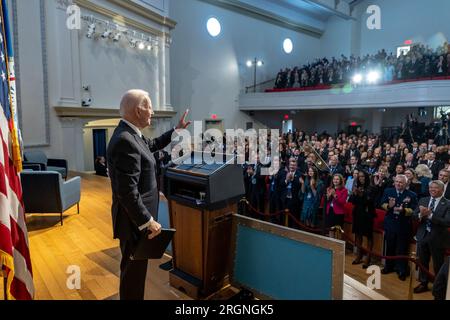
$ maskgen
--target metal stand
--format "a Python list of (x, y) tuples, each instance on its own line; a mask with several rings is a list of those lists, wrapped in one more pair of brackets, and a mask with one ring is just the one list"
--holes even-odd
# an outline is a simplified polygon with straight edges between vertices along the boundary
[(409, 142), (413, 143), (415, 142), (414, 139), (411, 129), (410, 125), (407, 121), (407, 125), (406, 123), (405, 127), (400, 135), (400, 138), (404, 138), (408, 144)]
[(408, 300), (412, 300), (414, 299), (413, 292), (414, 292), (413, 285), (414, 273), (413, 271), (415, 267), (414, 261), (411, 261), (416, 259), (416, 252), (411, 252), (410, 256), (412, 260), (409, 261), (410, 273), (409, 283), (408, 296)]
[(434, 140), (438, 145), (447, 145), (450, 140), (448, 132), (448, 128), (447, 125), (444, 125), (439, 131)]

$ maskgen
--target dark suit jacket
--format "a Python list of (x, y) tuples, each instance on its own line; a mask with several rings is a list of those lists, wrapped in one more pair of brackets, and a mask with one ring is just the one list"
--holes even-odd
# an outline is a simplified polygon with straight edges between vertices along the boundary
[(448, 185), (446, 190), (444, 196), (447, 200), (450, 200), (450, 185)]
[[(450, 228), (450, 201), (443, 197), (439, 202), (432, 216), (431, 223), (432, 223), (430, 237), (432, 238), (430, 239), (432, 246), (438, 248), (450, 248), (450, 235), (447, 228)], [(420, 224), (417, 231), (416, 237), (417, 241), (421, 241), (427, 233), (426, 228), (426, 222), (427, 218), (425, 217), (420, 220)], [(430, 197), (426, 197), (419, 200), (419, 206), (428, 207), (430, 201)], [(417, 207), (414, 213), (414, 218), (419, 220), (419, 207)]]
[(153, 155), (154, 152), (167, 146), (171, 141), (171, 137), (173, 129), (167, 132), (160, 137), (153, 140), (139, 137), (135, 131), (124, 122), (122, 120), (115, 130), (107, 148), (107, 158), (112, 190), (112, 217), (114, 237), (123, 240), (138, 240), (141, 233), (138, 228), (146, 223), (153, 217), (156, 221), (158, 216), (159, 192), (157, 187), (156, 172), (157, 172), (156, 161)]
[[(286, 201), (286, 198), (288, 194), (288, 184), (286, 184), (286, 179), (288, 172), (287, 170), (280, 170), (279, 175), (280, 175), (279, 180), (279, 186), (280, 196), (282, 200), (282, 201)], [(296, 170), (294, 174), (294, 177), (292, 181), (291, 187), (292, 187), (291, 191), (292, 199), (295, 202), (299, 201), (298, 200), (298, 194), (300, 190), (300, 186), (299, 179), (302, 173), (298, 170)]]
[[(445, 164), (440, 161), (436, 159), (437, 160), (434, 160), (430, 169), (433, 175), (433, 180), (436, 180), (438, 177), (439, 171), (443, 169), (445, 166)], [(424, 160), (419, 163), (423, 164), (428, 165), (428, 161), (426, 160)]]
[[(411, 222), (412, 222), (411, 218), (413, 213), (416, 208), (417, 204), (417, 197), (415, 193), (408, 190), (405, 190), (398, 196), (395, 188), (387, 188), (384, 192), (381, 202), (381, 207), (387, 212), (385, 216), (384, 223), (384, 228), (386, 232), (397, 233), (401, 235), (407, 236), (410, 234), (412, 226)], [(405, 210), (397, 214), (394, 213), (393, 208), (388, 208), (389, 198), (391, 197), (396, 199), (396, 206), (399, 206), (403, 204)]]

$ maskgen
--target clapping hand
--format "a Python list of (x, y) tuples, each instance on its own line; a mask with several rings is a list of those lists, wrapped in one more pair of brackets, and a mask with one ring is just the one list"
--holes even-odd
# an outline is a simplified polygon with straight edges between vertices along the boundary
[(425, 217), (430, 215), (431, 213), (431, 209), (423, 206), (419, 206), (420, 213), (422, 217)]
[(394, 207), (396, 203), (396, 199), (392, 197), (389, 197), (389, 202), (388, 204), (389, 208), (393, 208)]
[(292, 172), (289, 172), (286, 177), (286, 178), (288, 181), (292, 181), (294, 176)]

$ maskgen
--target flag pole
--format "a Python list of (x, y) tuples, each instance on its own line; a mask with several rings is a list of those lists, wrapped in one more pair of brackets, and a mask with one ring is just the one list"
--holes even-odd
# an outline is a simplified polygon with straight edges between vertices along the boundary
[(7, 295), (7, 279), (5, 270), (2, 269), (0, 273), (1, 277), (2, 275), (3, 281), (3, 293), (4, 297), (3, 295), (4, 300), (8, 300)]

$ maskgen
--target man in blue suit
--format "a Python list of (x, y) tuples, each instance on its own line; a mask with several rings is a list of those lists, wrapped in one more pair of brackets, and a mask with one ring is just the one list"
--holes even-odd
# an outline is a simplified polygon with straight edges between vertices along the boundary
[[(386, 246), (385, 251), (387, 256), (404, 255), (408, 255), (408, 247), (411, 239), (412, 225), (412, 215), (417, 205), (417, 197), (415, 193), (406, 189), (407, 183), (407, 177), (404, 175), (396, 175), (393, 188), (386, 189), (381, 200), (381, 207), (387, 211), (384, 222)], [(381, 274), (387, 274), (397, 270), (399, 279), (403, 281), (407, 278), (407, 260), (399, 260), (387, 260), (384, 268)]]

